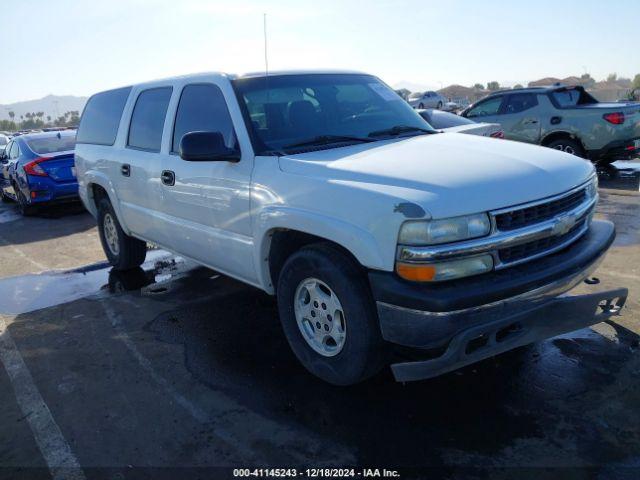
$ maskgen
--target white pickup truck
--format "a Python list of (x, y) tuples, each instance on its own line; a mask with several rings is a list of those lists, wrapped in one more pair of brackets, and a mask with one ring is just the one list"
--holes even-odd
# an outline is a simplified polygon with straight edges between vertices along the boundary
[(625, 288), (576, 296), (562, 295), (591, 276), (615, 237), (613, 223), (592, 219), (598, 196), (596, 176), (592, 164), (566, 153), (530, 145), (454, 133), (439, 133), (377, 77), (355, 72), (282, 72), (239, 76), (215, 73), (177, 77), (99, 93), (89, 98), (77, 133), (76, 163), (81, 197), (87, 209), (96, 217), (105, 254), (116, 269), (128, 269), (143, 263), (148, 241), (277, 296), (282, 327), (296, 356), (310, 372), (329, 382), (346, 386), (375, 374), (400, 351), (403, 359), (391, 366), (399, 382), (429, 378), (534, 341), (595, 324), (619, 312), (628, 294)]

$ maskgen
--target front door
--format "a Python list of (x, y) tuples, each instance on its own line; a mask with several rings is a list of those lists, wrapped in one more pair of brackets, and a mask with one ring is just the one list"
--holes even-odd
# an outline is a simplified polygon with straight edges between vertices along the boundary
[(225, 97), (220, 87), (214, 83), (195, 83), (184, 85), (175, 109), (174, 124), (170, 135), (168, 152), (162, 156), (163, 217), (166, 224), (167, 246), (175, 251), (220, 271), (251, 282), (255, 282), (255, 270), (253, 266), (253, 242), (251, 234), (250, 205), (250, 183), (253, 160), (251, 154), (243, 152), (240, 162), (220, 161), (184, 161), (179, 155), (180, 140), (185, 133), (196, 131), (216, 131), (222, 134), (229, 148), (237, 148), (237, 139)]
[(531, 143), (539, 143), (541, 130), (540, 107), (537, 99), (537, 95), (533, 93), (515, 93), (507, 96), (498, 118), (498, 122), (502, 127), (505, 134), (505, 138), (516, 141)]

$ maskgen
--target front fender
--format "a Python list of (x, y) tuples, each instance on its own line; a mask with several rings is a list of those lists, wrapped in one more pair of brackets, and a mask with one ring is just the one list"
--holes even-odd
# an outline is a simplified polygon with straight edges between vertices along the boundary
[(264, 208), (256, 215), (255, 234), (257, 241), (254, 259), (260, 284), (268, 293), (273, 293), (269, 270), (268, 259), (272, 232), (279, 229), (286, 229), (298, 231), (320, 237), (340, 245), (348, 250), (364, 267), (376, 269), (385, 269), (384, 261), (380, 246), (373, 235), (369, 232), (345, 221), (322, 214), (292, 207), (272, 205)]

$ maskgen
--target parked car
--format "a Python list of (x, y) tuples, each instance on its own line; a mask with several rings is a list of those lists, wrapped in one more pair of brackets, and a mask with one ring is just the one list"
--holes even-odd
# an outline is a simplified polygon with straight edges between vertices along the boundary
[(442, 109), (444, 105), (448, 102), (448, 99), (436, 92), (432, 91), (428, 91), (423, 93), (414, 93), (410, 95), (408, 100), (409, 104), (413, 107), (422, 109), (427, 108), (433, 108)]
[(500, 123), (507, 139), (537, 144), (556, 149), (604, 164), (610, 163), (617, 160), (634, 157), (640, 150), (640, 104), (632, 103), (600, 103), (580, 86), (571, 87), (554, 85), (550, 87), (534, 87), (497, 92), (474, 104), (462, 112), (462, 116), (472, 119)]
[(0, 134), (0, 149), (3, 149), (9, 142), (9, 137), (3, 134)]
[[(311, 373), (339, 386), (359, 382), (381, 369), (392, 344), (404, 346), (403, 360), (391, 367), (400, 382), (432, 377), (531, 342), (597, 323), (618, 312), (627, 295), (626, 288), (567, 297), (565, 293), (591, 275), (615, 237), (613, 223), (592, 218), (599, 195), (594, 166), (564, 152), (470, 135), (440, 134), (378, 78), (367, 74), (338, 72), (273, 72), (239, 76), (213, 73), (176, 77), (98, 93), (88, 100), (79, 126), (76, 153), (80, 196), (87, 209), (97, 218), (101, 242), (109, 262), (119, 271), (137, 267), (144, 261), (148, 241), (276, 296), (282, 326), (293, 352)], [(417, 358), (408, 359), (410, 348)]]
[[(13, 138), (10, 143), (8, 157), (3, 160), (7, 166), (9, 184), (13, 187), (15, 198), (23, 215), (30, 215), (36, 212), (38, 206), (78, 200), (78, 186), (75, 174), (74, 160), (75, 132), (71, 131), (28, 134)], [(6, 200), (7, 192), (3, 189), (2, 195)]]
[(504, 133), (500, 125), (496, 123), (478, 123), (463, 117), (447, 112), (431, 109), (418, 109), (417, 111), (433, 128), (447, 132), (462, 133), (486, 136), (494, 138), (504, 138)]

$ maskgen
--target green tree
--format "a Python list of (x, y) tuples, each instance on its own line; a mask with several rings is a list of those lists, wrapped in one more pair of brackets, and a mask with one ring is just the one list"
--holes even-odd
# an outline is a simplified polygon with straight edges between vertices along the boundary
[(474, 90), (475, 89), (484, 90), (484, 85), (480, 83), (477, 83), (473, 85)]
[(516, 89), (522, 88), (524, 87), (520, 84), (515, 84), (513, 88)]
[(608, 84), (609, 83), (612, 83), (616, 81), (617, 79), (617, 73), (612, 73), (608, 75), (606, 80)]
[(632, 82), (632, 89), (640, 89), (640, 73), (638, 74), (636, 74)]
[(15, 112), (13, 111), (9, 111), (8, 113), (11, 120), (12, 123), (13, 121), (15, 116)]
[(487, 84), (487, 89), (491, 91), (495, 91), (500, 89), (500, 85), (499, 82), (495, 81), (492, 81)]

